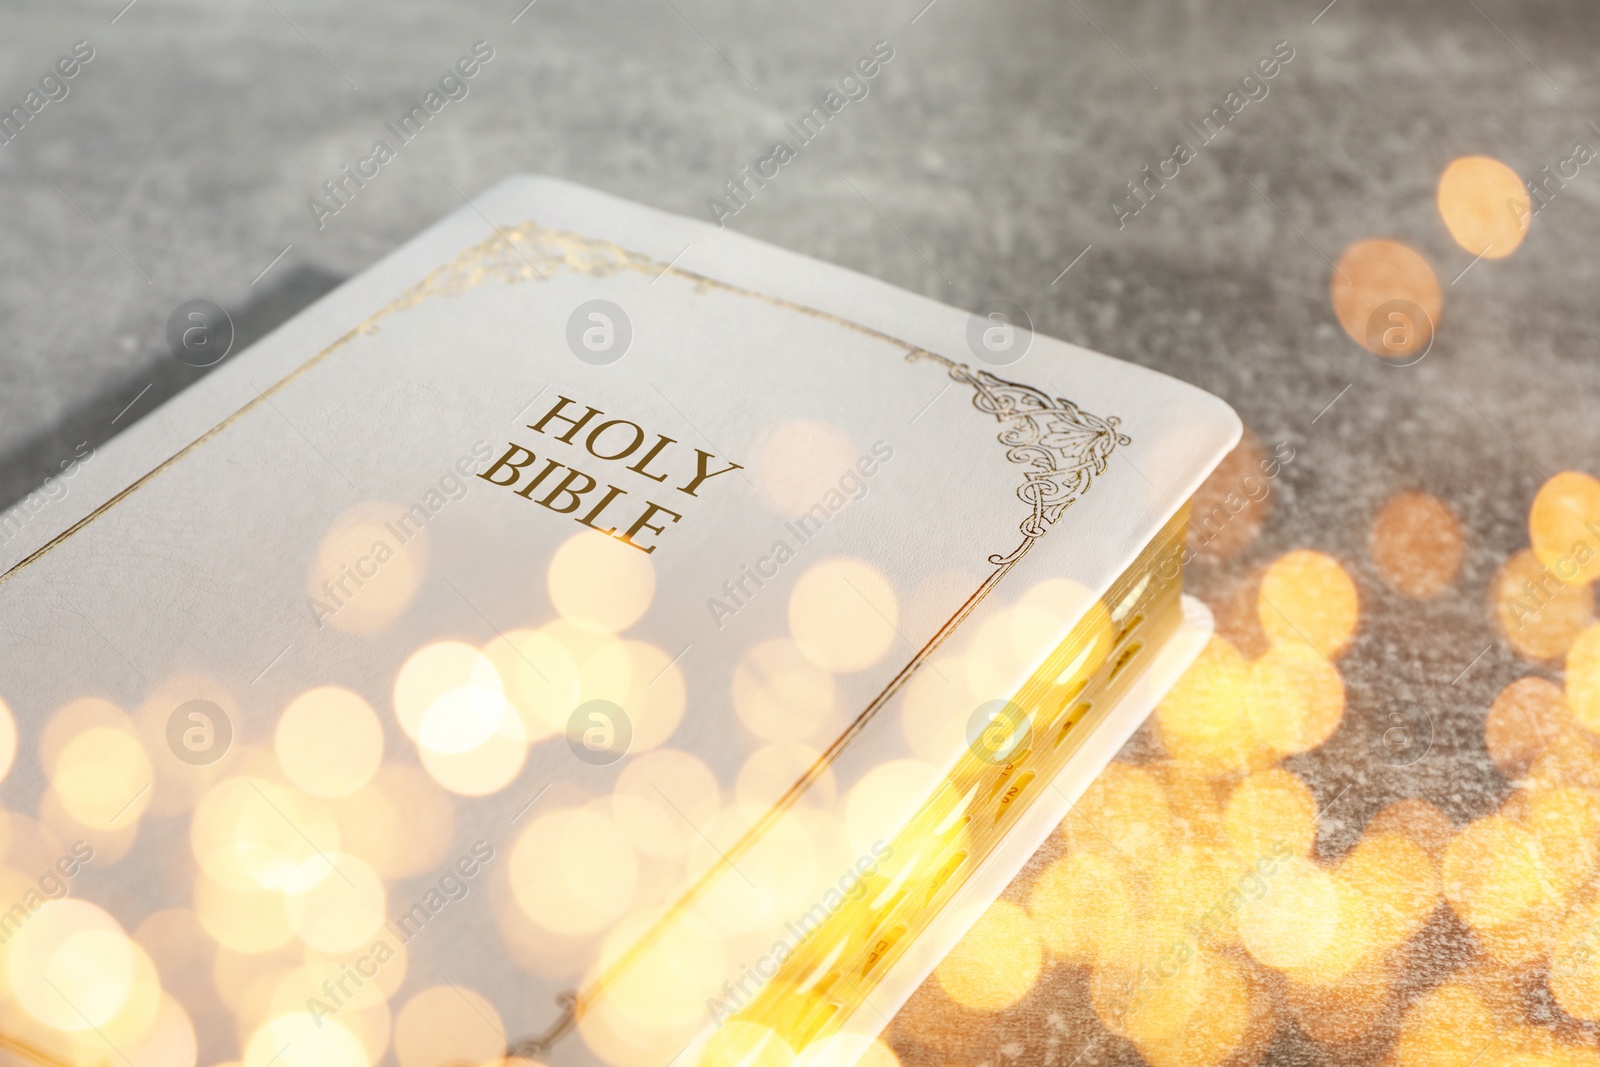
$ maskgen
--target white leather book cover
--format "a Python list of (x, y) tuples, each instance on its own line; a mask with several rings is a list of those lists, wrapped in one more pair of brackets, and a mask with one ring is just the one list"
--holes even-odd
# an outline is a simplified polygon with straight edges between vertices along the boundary
[(638, 1065), (726, 1058), (736, 989), (837, 894), (874, 877), (909, 877), (916, 857), (883, 852), (968, 749), (970, 726), (986, 704), (1008, 700), (1132, 564), (1239, 435), (1226, 404), (1174, 379), (1027, 331), (1001, 303), (973, 315), (754, 240), (546, 178), (514, 178), (481, 195), (100, 450), (48, 541), (9, 545), (0, 592), (0, 694), (16, 723), (16, 760), (3, 786), (9, 837), (0, 872), (20, 893), (82, 844), (60, 897), (46, 891), (8, 934), (0, 1031), (68, 1062), (170, 1063), (173, 1048), (256, 1067), (377, 1065), (417, 998), (434, 998), (441, 1058), (482, 1062), (557, 1023), (576, 993), (576, 1026), (539, 1054), (550, 1063)]

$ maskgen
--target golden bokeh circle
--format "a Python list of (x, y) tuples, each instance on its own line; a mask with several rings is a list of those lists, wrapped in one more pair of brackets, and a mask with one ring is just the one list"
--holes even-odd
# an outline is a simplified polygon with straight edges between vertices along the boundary
[(357, 694), (339, 686), (324, 686), (309, 690), (293, 700), (283, 711), (276, 728), (274, 740), (276, 755), (286, 777), (306, 792), (324, 798), (344, 797), (359, 790), (373, 778), (382, 762), (384, 740), (382, 724), (369, 704)]
[(371, 868), (358, 857), (346, 854), (330, 854), (325, 861), (334, 875), (319, 877), (303, 889), (293, 888), (285, 898), (284, 909), (290, 927), (302, 942), (313, 949), (330, 954), (347, 953), (369, 947), (385, 920), (387, 896), (383, 882)]
[(1336, 659), (1345, 650), (1355, 633), (1359, 621), (1360, 601), (1354, 582), (1339, 562), (1326, 554), (1310, 550), (1297, 550), (1288, 553), (1272, 563), (1261, 580), (1258, 610), (1261, 626), (1272, 643), (1305, 643), (1329, 659)]
[(1600, 625), (1589, 627), (1579, 634), (1568, 651), (1566, 661), (1566, 699), (1575, 719), (1593, 734), (1600, 734)]
[(153, 768), (146, 752), (131, 729), (92, 727), (77, 734), (63, 746), (49, 768), (52, 789), (68, 815), (84, 827), (105, 831), (136, 826), (150, 800), (148, 788), (153, 776)]
[(327, 876), (328, 869), (322, 855), (339, 849), (341, 835), (333, 811), (294, 787), (263, 777), (235, 777), (222, 780), (203, 795), (189, 824), (191, 847), (204, 872), (227, 888), (242, 891), (268, 889), (284, 892), (306, 883), (307, 874)]
[(1555, 892), (1538, 863), (1529, 859), (1538, 855), (1537, 839), (1516, 822), (1496, 813), (1480, 818), (1461, 829), (1447, 847), (1441, 872), (1441, 888), (1456, 914), (1481, 935), (1503, 928), (1534, 913), (1543, 912), (1556, 903)]
[(475, 1065), (498, 1063), (506, 1048), (504, 1025), (495, 1006), (475, 990), (458, 983), (426, 988), (412, 996), (395, 1017), (393, 1038), (394, 1054), (401, 1067), (440, 1067), (445, 1064), (463, 1063)]
[(53, 1029), (71, 1032), (91, 1030), (112, 1022), (135, 995), (140, 976), (140, 957), (145, 956), (111, 916), (97, 906), (77, 899), (48, 900), (20, 927), (5, 948), (4, 961), (10, 989), (21, 1009), (34, 1019)]
[(1378, 811), (1367, 824), (1364, 832), (1369, 835), (1394, 834), (1405, 837), (1424, 849), (1437, 867), (1442, 861), (1447, 847), (1455, 832), (1455, 827), (1448, 816), (1432, 804), (1419, 798), (1406, 798), (1389, 804)]
[[(1483, 998), (1468, 982), (1458, 978), (1447, 982), (1429, 991), (1408, 1010), (1402, 1021), (1389, 1058), (1395, 1067), (1447, 1067), (1470, 1063), (1484, 1054), (1501, 1034), (1501, 1028), (1491, 1014)], [(1497, 1057), (1492, 1062), (1505, 1062)]]
[(1247, 695), (1250, 724), (1259, 741), (1280, 756), (1295, 755), (1320, 746), (1332, 736), (1342, 720), (1345, 704), (1345, 689), (1342, 675), (1322, 653), (1301, 643), (1275, 644), (1250, 666), (1250, 685)]
[(1390, 498), (1373, 520), (1369, 537), (1369, 549), (1374, 562), (1387, 583), (1400, 594), (1411, 599), (1429, 599), (1444, 591), (1456, 580), (1464, 553), (1464, 543), (1459, 522), (1450, 506), (1436, 496), (1419, 492), (1401, 492)]
[(1564, 1011), (1579, 1019), (1600, 1022), (1600, 896), (1591, 896), (1588, 900), (1576, 906), (1562, 922), (1550, 951), (1548, 984), (1551, 992)]
[(243, 1063), (252, 1067), (271, 1063), (275, 1067), (369, 1067), (370, 1061), (360, 1040), (337, 1019), (317, 1018), (305, 1010), (273, 1017), (261, 1025), (245, 1043)]
[(1516, 805), (1508, 801), (1503, 811), (1519, 815), (1521, 824), (1537, 844), (1536, 862), (1543, 888), (1556, 896), (1563, 908), (1589, 885), (1600, 862), (1600, 793), (1582, 787), (1547, 784), (1515, 795)]
[(1351, 244), (1339, 258), (1331, 283), (1331, 304), (1341, 326), (1355, 342), (1387, 360), (1411, 360), (1430, 349), (1442, 309), (1442, 293), (1433, 269), (1419, 253), (1403, 243), (1385, 239), (1367, 239)]
[(790, 594), (788, 617), (791, 634), (803, 653), (822, 668), (839, 674), (865, 670), (882, 659), (896, 639), (899, 609), (892, 583), (877, 567), (862, 558), (836, 556), (815, 563), (801, 575)]
[(428, 558), (426, 533), (418, 528), (403, 540), (401, 527), (412, 520), (399, 505), (371, 500), (357, 505), (336, 516), (314, 553), (306, 578), (307, 593), (318, 628), (329, 626), (346, 634), (367, 635), (383, 629), (400, 617), (409, 606), (426, 572)]
[(1351, 932), (1344, 928), (1347, 908), (1340, 887), (1331, 874), (1304, 856), (1292, 856), (1281, 863), (1272, 878), (1270, 891), (1242, 905), (1238, 919), (1241, 940), (1251, 955), (1264, 964), (1284, 972), (1315, 974), (1325, 955), (1335, 950), (1340, 939)]
[(1534, 660), (1550, 660), (1562, 656), (1580, 631), (1595, 622), (1595, 597), (1592, 587), (1582, 583), (1564, 583), (1545, 567), (1532, 550), (1525, 549), (1514, 554), (1499, 568), (1490, 585), (1490, 608), (1501, 632), (1520, 655)]
[(1336, 871), (1337, 878), (1357, 891), (1367, 904), (1367, 915), (1375, 949), (1382, 952), (1400, 945), (1421, 928), (1431, 915), (1439, 899), (1438, 879), (1433, 859), (1424, 847), (1406, 836), (1395, 833), (1373, 833), (1369, 830), (1351, 851), (1342, 858)]
[(839, 487), (840, 480), (848, 474), (856, 475), (854, 484), (866, 485), (854, 467), (860, 451), (843, 430), (831, 424), (810, 420), (794, 420), (782, 423), (773, 429), (759, 447), (754, 472), (764, 498), (778, 513), (791, 518), (800, 518), (821, 506), (820, 518), (825, 521), (849, 499)]
[(617, 633), (636, 623), (648, 609), (655, 594), (656, 580), (650, 555), (614, 537), (586, 530), (568, 539), (556, 550), (548, 569), (548, 589), (552, 604), (564, 619), (587, 631), (598, 633)]
[(1546, 747), (1557, 738), (1571, 717), (1561, 688), (1549, 680), (1535, 676), (1527, 676), (1509, 684), (1497, 695), (1490, 708), (1485, 724), (1485, 741), (1491, 757), (1502, 774), (1510, 780), (1520, 779)]
[(1223, 829), (1229, 844), (1244, 863), (1252, 867), (1261, 861), (1294, 856), (1309, 857), (1315, 844), (1317, 804), (1309, 788), (1294, 774), (1280, 766), (1248, 776), (1238, 783), (1227, 800), (1223, 814)]
[(1584, 472), (1564, 471), (1553, 476), (1540, 488), (1530, 508), (1528, 525), (1531, 546), (1539, 561), (1561, 581), (1568, 583), (1591, 583), (1600, 578), (1600, 480)]
[(1243, 657), (1225, 638), (1213, 636), (1187, 671), (1178, 680), (1157, 705), (1155, 716), (1163, 749), (1175, 760), (1206, 767), (1214, 773), (1243, 772), (1268, 766), (1274, 757), (1270, 749), (1257, 738), (1250, 716), (1251, 669)]
[(500, 677), (492, 660), (473, 645), (447, 640), (429, 643), (413, 652), (397, 672), (392, 689), (395, 716), (406, 735), (423, 747), (444, 751), (464, 751), (483, 743), (509, 709)]
[(1038, 933), (1024, 908), (1007, 901), (997, 901), (984, 912), (934, 971), (941, 989), (956, 1003), (973, 1010), (991, 1012), (1007, 1008), (1028, 994), (1039, 974), (1043, 963), (1043, 947)]
[(525, 737), (531, 743), (562, 733), (572, 710), (579, 702), (579, 670), (573, 654), (557, 635), (556, 627), (535, 630), (519, 629), (501, 634), (482, 647), (482, 651), (498, 674), (506, 697), (522, 718)]
[(1468, 253), (1488, 259), (1499, 259), (1511, 255), (1526, 237), (1532, 217), (1530, 196), (1521, 178), (1506, 164), (1487, 156), (1465, 156), (1453, 160), (1442, 173), (1438, 183), (1436, 198), (1438, 209), (1453, 239)]
[(522, 733), (522, 719), (513, 712), (502, 716), (492, 731), (473, 747), (455, 751), (442, 751), (422, 745), (418, 749), (419, 762), (432, 779), (451, 793), (469, 797), (487, 796), (502, 790), (519, 776), (527, 760), (528, 746)]
[(622, 915), (633, 900), (638, 885), (639, 867), (636, 850), (626, 829), (607, 815), (589, 808), (565, 808), (546, 812), (531, 819), (511, 848), (507, 868), (515, 900), (529, 920), (549, 931), (571, 937), (599, 932)]
[(1133, 938), (1136, 901), (1132, 884), (1117, 861), (1091, 853), (1076, 853), (1051, 862), (1034, 884), (1029, 901), (1029, 910), (1043, 943), (1055, 959), (1090, 965), (1124, 954)]

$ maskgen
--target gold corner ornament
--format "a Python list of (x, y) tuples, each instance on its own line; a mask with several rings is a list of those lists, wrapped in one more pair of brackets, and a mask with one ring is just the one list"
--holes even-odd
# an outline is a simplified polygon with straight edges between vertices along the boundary
[(1032, 509), (1019, 526), (1024, 540), (1009, 553), (989, 555), (988, 562), (999, 567), (1016, 562), (1090, 487), (1094, 478), (1104, 473), (1114, 448), (1131, 444), (1131, 438), (1118, 430), (1120, 418), (1095, 416), (1066, 398), (1054, 398), (1038, 388), (1000, 378), (989, 371), (977, 370), (922, 349), (907, 352), (906, 361), (931, 360), (945, 367), (950, 378), (973, 389), (972, 405), (1002, 424), (997, 440), (1005, 447), (1007, 460), (1029, 467), (1016, 495)]

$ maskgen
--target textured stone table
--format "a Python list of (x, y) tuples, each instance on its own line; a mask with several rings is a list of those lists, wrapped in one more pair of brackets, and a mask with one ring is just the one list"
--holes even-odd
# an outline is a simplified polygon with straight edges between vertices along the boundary
[[(1600, 168), (1584, 169), (1544, 208), (1515, 256), (1479, 262), (1452, 242), (1433, 203), (1436, 179), (1453, 157), (1481, 152), (1531, 176), (1600, 138), (1600, 93), (1592, 73), (1600, 20), (1582, 0), (1470, 0), (1123, 3), (1106, 0), (779, 4), (697, 0), (493, 1), (313, 4), (300, 0), (14, 1), (0, 11), (0, 101), (8, 110), (74, 41), (90, 40), (95, 56), (0, 154), (0, 505), (16, 501), (81, 442), (100, 443), (196, 377), (166, 354), (162, 325), (179, 302), (205, 296), (231, 309), (244, 344), (509, 172), (541, 171), (692, 216), (880, 38), (896, 50), (878, 81), (732, 219), (733, 228), (964, 307), (998, 296), (1024, 305), (1042, 331), (1188, 379), (1228, 399), (1263, 443), (1293, 443), (1260, 534), (1231, 562), (1198, 565), (1192, 582), (1220, 606), (1243, 577), (1293, 548), (1316, 548), (1342, 561), (1363, 597), (1360, 633), (1340, 664), (1348, 694), (1343, 724), (1324, 746), (1288, 762), (1319, 800), (1318, 856), (1338, 858), (1379, 808), (1403, 796), (1427, 799), (1458, 825), (1491, 811), (1510, 790), (1484, 748), (1485, 709), (1505, 684), (1534, 669), (1498, 637), (1485, 603), (1495, 568), (1527, 543), (1526, 512), (1546, 474), (1600, 464), (1597, 256)], [(1018, 1005), (951, 1035), (943, 993), (931, 981), (890, 1031), (905, 1063), (1137, 1063), (1139, 1053), (1096, 1023), (1082, 971), (1056, 967)], [(1353, 241), (1375, 235), (1401, 239), (1427, 256), (1445, 291), (1441, 330), (1427, 359), (1409, 368), (1388, 367), (1346, 338), (1329, 308), (1330, 263)], [(1454, 508), (1466, 539), (1462, 569), (1443, 595), (1415, 603), (1389, 590), (1368, 555), (1372, 516), (1398, 490), (1426, 490)], [(474, 85), (321, 229), (305, 204), (480, 38), (496, 51)], [(1159, 164), (1279, 40), (1294, 50), (1276, 79), (1134, 216), (1126, 185)], [(1396, 996), (1417, 997), (1471, 957), (1471, 936), (1443, 905), (1417, 940)], [(1393, 1028), (1332, 1052), (1282, 1017), (1247, 1053), (1271, 1063), (1378, 1062)], [(1382, 743), (1394, 702), (1423, 710), (1432, 748), (1412, 763), (1393, 759)], [(1535, 988), (1531, 1018), (1555, 1025), (1559, 1013)], [(1130, 745), (1129, 760), (1152, 757), (1149, 731)], [(1019, 903), (1055, 843), (1013, 889)]]

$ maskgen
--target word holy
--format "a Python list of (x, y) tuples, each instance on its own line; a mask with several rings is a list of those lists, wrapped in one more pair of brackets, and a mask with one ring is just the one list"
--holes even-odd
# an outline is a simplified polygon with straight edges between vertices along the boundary
[(826, 889), (820, 901), (795, 920), (784, 923), (787, 936), (776, 941), (769, 952), (758, 959), (754, 965), (743, 964), (739, 979), (725, 981), (723, 988), (724, 999), (708, 998), (707, 1005), (713, 1022), (719, 1027), (753, 998), (787, 960), (849, 900), (862, 900), (868, 893), (866, 880), (893, 856), (894, 848), (880, 839), (871, 846), (869, 855), (864, 854), (838, 879), (837, 886)]
[[(1286, 40), (1274, 44), (1271, 54), (1258, 60), (1255, 68), (1240, 79), (1237, 91), (1229, 91), (1222, 102), (1203, 118), (1200, 127), (1188, 120), (1187, 124), (1200, 139), (1197, 148), (1191, 148), (1187, 142), (1180, 141), (1174, 148), (1171, 156), (1155, 164), (1159, 174), (1152, 173), (1150, 165), (1142, 168), (1143, 180), (1126, 182), (1130, 196), (1116, 198), (1111, 205), (1120, 229), (1154, 199), (1156, 193), (1181, 173), (1180, 168), (1198, 158), (1199, 150), (1222, 133), (1232, 119), (1240, 114), (1250, 102), (1264, 100), (1270, 91), (1267, 82), (1276, 77), (1296, 53)], [(1135, 206), (1130, 209), (1127, 203), (1130, 199)]]
[(308, 597), (307, 606), (317, 627), (322, 629), (326, 620), (339, 612), (370, 582), (377, 578), (383, 565), (398, 555), (397, 547), (404, 547), (418, 536), (425, 525), (449, 503), (464, 498), (469, 484), (464, 480), (475, 473), (472, 456), (481, 464), (489, 458), (491, 451), (487, 441), (479, 440), (472, 445), (471, 456), (462, 456), (456, 462), (454, 470), (449, 470), (398, 518), (384, 523), (384, 530), (394, 538), (394, 546), (385, 538), (379, 538), (361, 555), (340, 564), (336, 572), (320, 582), (320, 590), (325, 598)]
[[(803, 147), (819, 136), (829, 121), (844, 110), (848, 103), (864, 100), (870, 92), (870, 82), (895, 55), (893, 47), (886, 41), (880, 40), (874, 44), (870, 55), (861, 57), (852, 70), (838, 79), (839, 90), (829, 90), (820, 103), (804, 114), (796, 122), (786, 122), (785, 127)], [(742, 166), (736, 176), (724, 184), (728, 200), (717, 197), (708, 198), (707, 206), (713, 220), (721, 227), (726, 225), (726, 220), (738, 214), (765, 184), (778, 176), (782, 167), (798, 157), (798, 151), (785, 141), (776, 141), (767, 157)]]
[(0, 145), (8, 144), (18, 136), (30, 121), (40, 114), (48, 104), (66, 99), (70, 91), (69, 83), (97, 53), (86, 39), (73, 44), (71, 55), (61, 57), (37, 81), (38, 88), (29, 90), (20, 105), (0, 113)]
[(791, 546), (788, 537), (780, 537), (754, 565), (742, 564), (739, 576), (723, 583), (722, 591), (726, 599), (708, 597), (707, 606), (716, 629), (721, 629), (725, 618), (738, 614), (765, 584), (777, 576), (781, 567), (793, 558), (800, 547), (808, 543), (822, 530), (823, 526), (847, 506), (864, 498), (868, 491), (867, 479), (871, 478), (893, 457), (894, 449), (885, 441), (879, 440), (870, 447), (870, 454), (859, 457), (855, 463), (820, 500), (795, 520), (784, 524), (785, 534), (793, 536), (796, 544)]
[(1523, 204), (1515, 198), (1508, 199), (1507, 206), (1519, 225), (1525, 228), (1532, 216), (1537, 215), (1567, 185), (1563, 179), (1572, 180), (1578, 177), (1581, 167), (1593, 161), (1596, 157), (1595, 151), (1582, 142), (1575, 144), (1571, 154), (1555, 166), (1560, 175), (1552, 174), (1550, 165), (1543, 165), (1544, 177), (1536, 183), (1534, 179), (1524, 179), (1529, 196), (1529, 204)]
[[(522, 473), (538, 460), (533, 450), (511, 442), (506, 452), (479, 477), (497, 486), (510, 487), (523, 482), (514, 494), (528, 500), (558, 469), (566, 471), (536, 503), (557, 514), (574, 515), (574, 520), (649, 554), (659, 546), (640, 543), (643, 536), (663, 533), (668, 523), (678, 523), (684, 515), (647, 499), (642, 508), (632, 508), (637, 516), (621, 535), (615, 526), (600, 527), (603, 515), (619, 499), (630, 494), (624, 488), (607, 483), (606, 492), (590, 505), (584, 498), (600, 485), (595, 477), (551, 457), (524, 482)], [(581, 448), (597, 460), (620, 463), (637, 455), (649, 434), (638, 424), (625, 419), (607, 419), (602, 411), (591, 406), (579, 417), (563, 414), (575, 401), (563, 396), (539, 421), (526, 427), (543, 435), (551, 422), (567, 425), (564, 433), (551, 433), (555, 440), (569, 446), (587, 429), (581, 440)], [(679, 482), (671, 487), (691, 497), (698, 497), (698, 489), (709, 479), (744, 468), (733, 462), (713, 471), (710, 464), (719, 457), (697, 448), (694, 474), (672, 473), (670, 461), (661, 454), (677, 440), (657, 433), (655, 442), (624, 469), (656, 483)], [(574, 514), (587, 505), (584, 515)]]
[(447, 870), (420, 900), (394, 920), (385, 922), (383, 928), (388, 937), (379, 936), (366, 952), (353, 961), (342, 965), (339, 977), (323, 981), (322, 990), (323, 998), (312, 996), (307, 998), (306, 1009), (317, 1028), (351, 1002), (360, 991), (399, 950), (394, 942), (402, 946), (410, 942), (436, 916), (452, 903), (457, 903), (469, 895), (472, 881), (495, 856), (494, 848), (485, 841), (479, 840)]
[(399, 149), (416, 138), (434, 115), (441, 113), (448, 103), (465, 99), (470, 93), (470, 82), (495, 55), (494, 48), (484, 40), (471, 45), (470, 55), (464, 56), (438, 80), (438, 90), (430, 88), (423, 96), (420, 104), (415, 104), (399, 118), (398, 123), (386, 122), (385, 127), (396, 139), (397, 147), (393, 147), (385, 140), (376, 140), (368, 156), (357, 160), (354, 171), (348, 163), (342, 167), (339, 175), (324, 182), (322, 188), (328, 199), (326, 203), (315, 197), (307, 199), (307, 205), (319, 231), (325, 228), (326, 219), (339, 213), (353, 201), (357, 193), (379, 174), (382, 167), (397, 157)]

